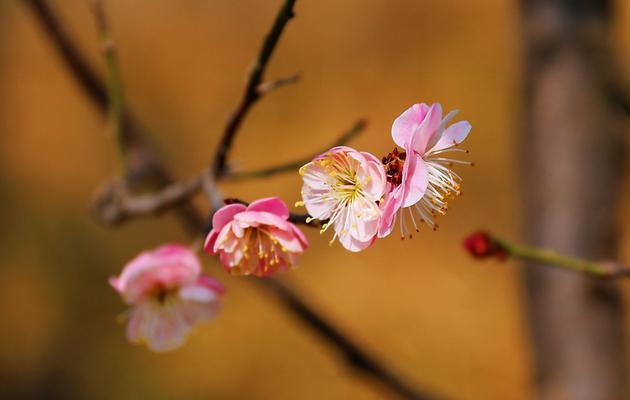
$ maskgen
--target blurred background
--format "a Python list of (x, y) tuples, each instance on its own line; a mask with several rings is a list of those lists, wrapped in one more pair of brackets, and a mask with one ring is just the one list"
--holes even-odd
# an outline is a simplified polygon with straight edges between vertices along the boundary
[[(368, 129), (350, 145), (381, 156), (392, 150), (390, 127), (393, 119), (414, 102), (441, 102), (446, 109), (460, 109), (459, 118), (469, 120), (474, 128), (466, 144), (477, 167), (458, 169), (465, 179), (463, 197), (455, 201), (436, 233), (426, 229), (403, 243), (394, 235), (360, 254), (351, 254), (311, 229), (306, 232), (312, 244), (299, 268), (285, 277), (314, 306), (409, 382), (453, 399), (527, 399), (533, 397), (533, 358), (523, 303), (524, 289), (517, 263), (474, 263), (461, 249), (461, 240), (471, 231), (485, 227), (507, 238), (520, 239), (523, 220), (519, 163), (524, 101), (520, 9), (518, 1), (319, 1), (300, 1), (266, 73), (269, 80), (299, 72), (302, 81), (271, 94), (255, 107), (240, 131), (231, 158), (235, 168), (251, 169), (307, 156), (327, 145), (362, 116), (368, 119)], [(85, 96), (28, 6), (21, 0), (1, 0), (0, 5), (0, 247), (0, 392), (3, 398), (108, 399), (242, 399), (378, 399), (390, 395), (349, 370), (330, 349), (256, 285), (225, 274), (214, 259), (204, 256), (205, 267), (229, 288), (220, 318), (194, 331), (185, 347), (171, 353), (157, 355), (125, 341), (124, 327), (115, 319), (126, 307), (106, 282), (136, 253), (167, 241), (191, 242), (173, 215), (136, 220), (115, 229), (100, 226), (89, 213), (95, 190), (117, 174), (116, 153), (101, 114)], [(209, 163), (226, 117), (240, 97), (246, 74), (281, 1), (109, 0), (104, 1), (118, 49), (126, 103), (147, 128), (167, 165), (181, 178), (192, 176)], [(65, 29), (99, 72), (104, 73), (94, 21), (86, 0), (50, 0)], [(269, 179), (220, 184), (225, 196), (249, 199), (277, 195), (291, 205), (298, 199), (301, 180), (296, 172)], [(630, 71), (630, 2), (615, 1), (611, 40), (624, 71)], [(620, 260), (630, 262), (630, 228), (622, 228)], [(624, 203), (628, 203), (630, 179), (624, 175)], [(624, 205), (622, 212), (627, 219), (630, 208)]]

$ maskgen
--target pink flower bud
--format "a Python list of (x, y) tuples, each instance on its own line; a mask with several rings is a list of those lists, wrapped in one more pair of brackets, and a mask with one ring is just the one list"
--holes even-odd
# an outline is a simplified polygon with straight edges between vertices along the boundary
[(463, 242), (464, 247), (469, 254), (476, 258), (489, 258), (494, 257), (503, 260), (508, 257), (504, 248), (500, 244), (493, 240), (491, 236), (484, 232), (480, 231), (469, 235)]

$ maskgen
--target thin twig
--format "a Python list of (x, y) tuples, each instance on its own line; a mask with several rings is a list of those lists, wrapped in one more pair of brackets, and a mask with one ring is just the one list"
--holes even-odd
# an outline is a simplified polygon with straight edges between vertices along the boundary
[(630, 267), (611, 261), (598, 261), (565, 256), (551, 250), (511, 243), (501, 239), (493, 238), (496, 243), (505, 250), (508, 256), (519, 260), (532, 262), (583, 274), (593, 277), (606, 279), (619, 278), (630, 278)]
[(481, 259), (486, 258), (492, 258), (503, 260), (510, 258), (533, 263), (537, 265), (543, 265), (555, 268), (562, 269), (596, 278), (608, 279), (621, 278), (630, 278), (630, 267), (614, 261), (599, 261), (563, 255), (549, 249), (513, 243), (483, 231), (479, 231), (468, 236), (464, 242), (464, 247), (471, 256)]
[[(428, 399), (433, 397), (408, 388), (404, 391), (399, 388), (401, 380), (368, 356), (366, 351), (337, 330), (336, 335), (332, 335), (330, 329), (323, 328), (333, 326), (310, 307), (285, 285), (273, 279), (266, 279), (257, 281), (266, 288), (274, 292), (284, 306), (303, 323), (307, 326), (336, 351), (345, 355), (352, 354), (353, 358), (347, 360), (366, 359), (370, 360), (374, 365), (370, 372), (374, 379), (394, 391), (410, 399)], [(106, 109), (106, 98), (104, 86), (99, 80), (69, 39), (60, 27), (55, 17), (44, 0), (25, 0), (32, 8), (36, 17), (40, 20), (56, 46), (61, 52), (65, 60), (87, 94), (99, 107), (103, 113)], [(173, 181), (155, 157), (147, 157), (154, 162), (142, 164), (147, 167), (143, 176), (152, 178), (164, 187)], [(191, 207), (191, 213), (185, 214), (180, 214), (181, 220), (185, 225), (200, 227), (204, 225), (204, 220), (195, 209)], [(152, 153), (139, 129), (133, 131), (135, 139), (131, 144), (146, 153)], [(286, 296), (281, 295), (284, 293), (292, 293), (293, 300), (298, 302), (299, 308)], [(350, 360), (349, 365), (360, 370), (369, 371), (365, 368), (362, 368)], [(325, 325), (313, 323), (313, 317)], [(340, 342), (339, 338), (345, 339)], [(125, 134), (130, 133), (125, 130)]]
[[(179, 207), (191, 197), (200, 192), (204, 185), (211, 188), (206, 190), (209, 198), (216, 197), (217, 190), (216, 185), (207, 181), (212, 179), (206, 168), (201, 174), (186, 181), (173, 183), (149, 194), (136, 195), (120, 189), (120, 183), (109, 184), (97, 194), (94, 208), (95, 214), (99, 221), (107, 225), (117, 225), (137, 217), (150, 217), (159, 215), (172, 208)], [(248, 171), (226, 176), (222, 179), (241, 180), (259, 178), (296, 170), (300, 167), (325, 150), (322, 150), (306, 158), (277, 166), (255, 171)], [(366, 124), (365, 120), (360, 120), (340, 136), (331, 146), (342, 146), (356, 136), (363, 130)], [(314, 221), (306, 222), (307, 215), (295, 214), (292, 222), (315, 227), (321, 227), (321, 221)], [(212, 199), (213, 209), (217, 209), (217, 199)], [(119, 199), (114, 195), (125, 195), (124, 199)]]
[(266, 94), (274, 90), (278, 89), (287, 85), (294, 84), (298, 82), (300, 78), (298, 74), (295, 74), (290, 76), (272, 81), (262, 83), (258, 86), (257, 91), (262, 95)]
[[(93, 69), (79, 52), (75, 44), (64, 30), (50, 7), (45, 0), (24, 0), (25, 4), (30, 7), (34, 15), (40, 23), (62, 57), (62, 61), (67, 65), (80, 87), (101, 113), (105, 115), (108, 109), (106, 88)], [(123, 125), (122, 134), (130, 169), (126, 181), (132, 189), (138, 182), (143, 187), (150, 186), (163, 187), (172, 183), (174, 179), (157, 157), (151, 145), (147, 140), (148, 135), (143, 131), (142, 127), (128, 110), (123, 110)], [(204, 220), (190, 202), (184, 202), (175, 210), (189, 233), (196, 234), (204, 229)]]
[(294, 15), (293, 8), (296, 0), (285, 0), (276, 17), (271, 29), (264, 39), (263, 44), (248, 78), (246, 86), (241, 98), (237, 106), (228, 119), (215, 154), (212, 165), (213, 176), (218, 179), (225, 175), (227, 164), (227, 156), (237, 132), (241, 124), (248, 112), (266, 91), (259, 90), (259, 86), (261, 85), (267, 65), (284, 29), (289, 21)]
[[(313, 155), (300, 159), (286, 163), (257, 170), (228, 173), (224, 179), (236, 181), (241, 180), (255, 179), (272, 176), (278, 174), (296, 170), (312, 160), (314, 156)], [(356, 122), (353, 126), (334, 141), (330, 146), (323, 149), (315, 154), (321, 154), (332, 147), (345, 145), (351, 140), (363, 131), (367, 123), (366, 120), (363, 119)]]
[(108, 115), (111, 130), (116, 141), (117, 152), (122, 174), (126, 176), (128, 172), (127, 153), (126, 155), (127, 147), (123, 135), (123, 101), (122, 84), (118, 66), (115, 46), (107, 20), (102, 0), (92, 0), (91, 2), (97, 28), (99, 32), (106, 69)]

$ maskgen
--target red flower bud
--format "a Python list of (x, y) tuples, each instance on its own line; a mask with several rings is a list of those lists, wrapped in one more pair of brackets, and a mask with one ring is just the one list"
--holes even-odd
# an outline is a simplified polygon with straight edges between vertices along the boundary
[(507, 253), (501, 245), (492, 239), (492, 237), (485, 232), (480, 231), (472, 234), (465, 239), (463, 243), (464, 247), (469, 254), (476, 258), (489, 258), (494, 257), (503, 260), (507, 257)]

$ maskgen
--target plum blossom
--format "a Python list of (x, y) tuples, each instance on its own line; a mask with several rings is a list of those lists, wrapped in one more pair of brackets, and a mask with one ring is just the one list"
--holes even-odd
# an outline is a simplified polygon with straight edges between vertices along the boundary
[(278, 271), (290, 269), (297, 264), (298, 258), (308, 248), (308, 241), (302, 232), (292, 223), (288, 221), (290, 213), (285, 203), (277, 197), (271, 197), (258, 200), (247, 206), (240, 204), (232, 204), (224, 206), (213, 215), (213, 228), (207, 237), (204, 247), (205, 251), (211, 254), (219, 253), (220, 261), (226, 270), (233, 275), (247, 275), (251, 274), (261, 277), (268, 276)]
[(302, 195), (303, 201), (297, 204), (305, 205), (308, 212), (314, 219), (328, 220), (322, 227), (321, 234), (332, 226), (334, 231), (332, 242), (337, 238), (346, 249), (355, 252), (360, 251), (370, 246), (375, 240), (381, 215), (381, 211), (378, 204), (384, 194), (386, 181), (384, 168), (380, 161), (370, 153), (358, 151), (350, 147), (340, 146), (331, 149), (304, 166), (300, 170), (303, 180)]
[(165, 244), (152, 251), (142, 252), (126, 264), (120, 276), (110, 278), (111, 285), (131, 308), (128, 314), (127, 337), (131, 342), (144, 343), (153, 351), (160, 352), (175, 349), (183, 344), (188, 333), (196, 323), (206, 321), (214, 317), (221, 308), (221, 296), (224, 290), (220, 283), (208, 276), (202, 274), (200, 263), (195, 253), (186, 247), (178, 244)]
[(442, 119), (442, 107), (438, 102), (430, 106), (422, 103), (412, 105), (394, 121), (392, 128), (392, 136), (396, 144), (404, 149), (400, 151), (396, 148), (383, 159), (387, 178), (387, 188), (385, 197), (381, 207), (383, 213), (378, 233), (379, 238), (390, 234), (395, 224), (395, 216), (399, 217), (402, 238), (408, 233), (402, 209), (407, 208), (414, 228), (418, 230), (414, 211), (420, 219), (434, 229), (438, 227), (434, 218), (447, 212), (448, 200), (461, 194), (461, 177), (450, 168), (455, 164), (474, 165), (470, 162), (444, 157), (444, 153), (468, 153), (468, 151), (455, 147), (466, 138), (471, 129), (469, 121), (460, 121), (447, 126), (458, 111), (451, 111)]

